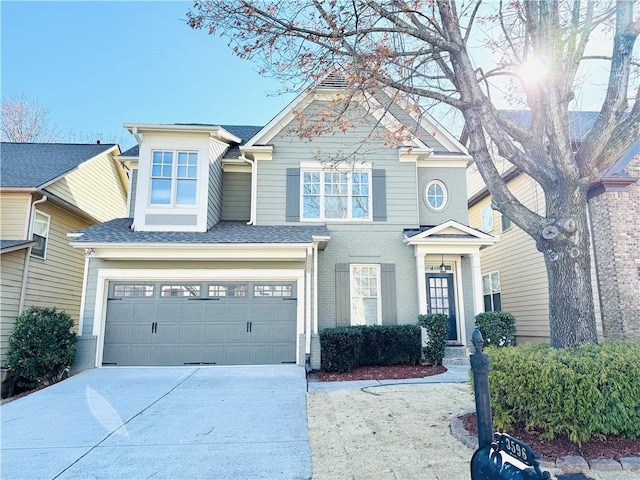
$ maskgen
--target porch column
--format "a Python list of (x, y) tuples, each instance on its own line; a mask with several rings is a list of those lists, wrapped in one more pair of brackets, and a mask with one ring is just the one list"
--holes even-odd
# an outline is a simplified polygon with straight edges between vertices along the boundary
[(480, 256), (479, 251), (470, 254), (471, 260), (473, 288), (473, 295), (475, 315), (483, 312), (484, 310), (482, 276)]
[(425, 258), (426, 252), (419, 250), (419, 246), (415, 246), (415, 254), (417, 270), (417, 277), (418, 299), (419, 303), (418, 308), (419, 314), (427, 314), (427, 303), (426, 280)]

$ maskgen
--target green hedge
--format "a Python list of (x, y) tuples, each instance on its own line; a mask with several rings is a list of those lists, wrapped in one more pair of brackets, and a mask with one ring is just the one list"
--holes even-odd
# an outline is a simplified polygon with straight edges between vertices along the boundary
[(320, 333), (321, 355), (321, 367), (322, 371), (343, 372), (348, 372), (359, 366), (372, 365), (381, 366), (399, 364), (416, 364), (420, 361), (421, 353), (421, 339), (420, 328), (416, 325), (377, 325), (373, 326), (364, 326), (342, 327), (324, 329)]
[(441, 365), (443, 360), (448, 339), (448, 317), (443, 314), (431, 314), (427, 315), (418, 315), (418, 325), (425, 328), (427, 332), (428, 338), (427, 346), (423, 348), (424, 357), (426, 362), (431, 365)]
[(511, 313), (504, 311), (499, 311), (495, 312), (486, 312), (478, 314), (475, 318), (475, 322), (476, 326), (483, 336), (485, 346), (495, 346), (499, 347), (515, 345), (515, 334), (516, 336), (515, 319)]
[(9, 339), (7, 353), (7, 367), (21, 379), (17, 382), (20, 386), (28, 388), (55, 383), (61, 379), (67, 367), (71, 366), (76, 354), (76, 335), (72, 330), (74, 323), (67, 313), (55, 309), (31, 306), (27, 309), (17, 318), (11, 335)]
[(568, 349), (554, 349), (545, 344), (528, 345), (519, 347), (489, 348), (491, 402), (495, 427), (507, 432), (516, 426), (541, 432), (541, 439), (551, 439), (561, 435), (567, 435), (569, 439), (579, 444), (593, 437), (612, 435), (618, 435), (633, 439), (640, 437), (640, 343), (611, 342), (600, 345), (589, 345)]

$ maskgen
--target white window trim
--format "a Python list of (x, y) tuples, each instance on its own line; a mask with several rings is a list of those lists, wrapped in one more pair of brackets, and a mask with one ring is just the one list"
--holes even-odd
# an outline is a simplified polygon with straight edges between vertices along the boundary
[[(200, 172), (201, 167), (200, 162), (201, 154), (200, 150), (195, 149), (166, 148), (151, 148), (151, 156), (149, 176), (149, 180), (148, 197), (147, 201), (148, 207), (156, 209), (195, 209), (199, 208), (199, 204)], [(195, 196), (195, 202), (192, 204), (180, 204), (176, 203), (177, 185), (178, 153), (194, 153), (197, 155), (196, 160), (196, 179), (188, 179), (196, 181)], [(154, 178), (170, 179), (165, 177), (153, 177), (153, 156), (155, 152), (170, 152), (173, 154), (171, 179), (170, 203), (166, 204), (160, 204), (152, 203), (151, 199), (153, 191), (153, 182)]]
[[(490, 204), (482, 208), (480, 214), (481, 212), (481, 230), (487, 233), (493, 231), (495, 228), (494, 215), (494, 211), (491, 206)], [(490, 219), (490, 227), (489, 229), (485, 229), (484, 218)], [(485, 213), (487, 210), (490, 212), (490, 216), (485, 217)]]
[(44, 251), (42, 256), (37, 255), (32, 252), (31, 255), (32, 257), (44, 260), (46, 259), (47, 255), (50, 238), (51, 222), (51, 216), (48, 214), (39, 210), (35, 209), (32, 221), (30, 238), (33, 239), (35, 227), (36, 218), (39, 214), (47, 218), (47, 232)]
[[(354, 323), (354, 320), (351, 315), (353, 311), (352, 300), (354, 296), (353, 293), (355, 290), (354, 273), (354, 269), (358, 267), (374, 267), (376, 270), (377, 293), (378, 293), (376, 298), (377, 314), (376, 324), (381, 326), (382, 322), (381, 281), (381, 271), (380, 264), (350, 264), (349, 281), (350, 284), (349, 289), (349, 298), (350, 326), (363, 325), (367, 323)], [(369, 299), (373, 297), (365, 297)]]
[[(373, 176), (372, 169), (368, 166), (358, 166), (354, 168), (349, 166), (329, 167), (309, 167), (301, 168), (300, 173), (300, 208), (299, 217), (301, 221), (310, 222), (371, 222), (373, 219), (373, 194), (372, 190), (373, 180)], [(352, 210), (352, 173), (367, 173), (369, 178), (369, 183), (368, 206), (369, 207), (368, 216), (364, 218), (353, 218), (349, 216), (346, 218), (329, 218), (325, 217), (325, 212), (324, 173), (330, 173), (334, 171), (348, 173), (348, 211)], [(304, 216), (304, 173), (320, 173), (320, 216), (317, 218), (308, 218)]]
[[(435, 179), (428, 182), (424, 189), (423, 194), (423, 199), (428, 208), (435, 212), (441, 212), (447, 208), (449, 199), (448, 190), (445, 184), (440, 180)], [(428, 189), (433, 185), (439, 185), (443, 192), (443, 202), (441, 207), (437, 208), (431, 205), (429, 201), (428, 194)]]
[[(502, 294), (502, 285), (501, 278), (499, 269), (482, 274), (482, 288), (483, 308), (484, 311), (484, 297), (489, 294), (491, 298), (491, 302), (492, 310), (489, 311), (496, 311), (493, 299), (493, 295), (497, 293)], [(498, 281), (500, 286), (499, 291), (493, 292), (493, 285), (490, 277), (494, 274), (498, 276)], [(489, 286), (491, 291), (488, 294), (484, 292), (484, 278), (489, 276)], [(502, 303), (502, 297), (501, 300)]]

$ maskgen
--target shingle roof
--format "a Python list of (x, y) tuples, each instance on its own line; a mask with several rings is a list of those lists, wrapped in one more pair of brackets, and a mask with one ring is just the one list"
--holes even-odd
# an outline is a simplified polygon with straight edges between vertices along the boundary
[(0, 240), (0, 251), (4, 251), (5, 249), (9, 249), (14, 247), (25, 246), (25, 247), (32, 243), (35, 243), (31, 240)]
[(105, 152), (112, 148), (115, 144), (68, 144), (46, 143), (13, 143), (1, 142), (0, 149), (1, 187), (17, 187), (36, 188), (56, 178), (69, 172), (85, 161)]
[(136, 232), (131, 230), (132, 218), (126, 218), (113, 220), (79, 230), (73, 233), (80, 233), (84, 235), (72, 241), (82, 243), (156, 243), (179, 244), (209, 244), (274, 243), (310, 243), (313, 236), (329, 236), (329, 232), (325, 225), (270, 226), (272, 225), (256, 226), (248, 225), (244, 222), (236, 221), (221, 221), (206, 232)]
[[(239, 147), (239, 146), (243, 145), (260, 131), (264, 127), (260, 126), (234, 125), (218, 125), (221, 127), (242, 140), (240, 144), (232, 145), (225, 154), (225, 158), (235, 158), (239, 157), (241, 153)], [(139, 157), (139, 146), (135, 145), (121, 154), (124, 157)], [(199, 125), (203, 126), (205, 124), (175, 124), (178, 125)], [(213, 127), (217, 125), (209, 125)]]
[[(570, 139), (576, 142), (580, 142), (589, 132), (593, 126), (600, 112), (590, 111), (569, 111), (569, 117)], [(531, 122), (531, 111), (525, 110), (516, 111), (508, 110), (501, 110), (500, 113), (501, 113), (525, 127), (529, 127)]]

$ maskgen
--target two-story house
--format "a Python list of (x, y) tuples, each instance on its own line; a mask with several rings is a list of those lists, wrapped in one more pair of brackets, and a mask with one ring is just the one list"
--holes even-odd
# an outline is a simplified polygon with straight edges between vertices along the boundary
[[(70, 244), (83, 250), (89, 262), (84, 289), (78, 369), (104, 365), (262, 364), (310, 362), (315, 369), (320, 366), (319, 330), (335, 326), (416, 323), (418, 313), (445, 313), (449, 318), (451, 344), (466, 345), (469, 341), (475, 313), (482, 310), (480, 249), (495, 242), (492, 236), (467, 226), (465, 170), (471, 159), (463, 146), (430, 117), (415, 118), (387, 94), (352, 102), (347, 112), (353, 128), (338, 128), (302, 140), (297, 133), (300, 115), (310, 121), (342, 89), (328, 81), (311, 93), (302, 94), (265, 126), (124, 124), (139, 144), (119, 157), (133, 173), (129, 217), (73, 232)], [(408, 124), (415, 134), (401, 145), (389, 145), (387, 133)]]
[(128, 178), (120, 162), (114, 160), (120, 153), (119, 146), (111, 144), (4, 143), (0, 144), (0, 167), (2, 172), (0, 187), (0, 362), (4, 366), (8, 338), (12, 331), (16, 317), (28, 306), (54, 307), (67, 312), (77, 324), (80, 318), (82, 286), (86, 263), (82, 252), (71, 247), (66, 236), (68, 232), (126, 215)]
[[(598, 333), (611, 338), (640, 339), (640, 176), (640, 140), (637, 140), (617, 162), (601, 174), (601, 178), (590, 187), (588, 194), (588, 211), (592, 244), (592, 281)], [(485, 186), (475, 165), (468, 168), (468, 200), (470, 225), (488, 233), (500, 236), (500, 242), (482, 251), (483, 292), (485, 311), (504, 310), (511, 312), (516, 320), (518, 342), (545, 341), (549, 339), (549, 300), (546, 268), (542, 254), (537, 251), (534, 240), (507, 218), (491, 208), (491, 196)], [(544, 215), (545, 209), (544, 193), (537, 183), (496, 153), (494, 163), (503, 176), (511, 192), (531, 210)], [(571, 139), (575, 148), (589, 132), (599, 113), (574, 111), (569, 114)], [(530, 111), (505, 111), (506, 115), (525, 126), (530, 122)]]

